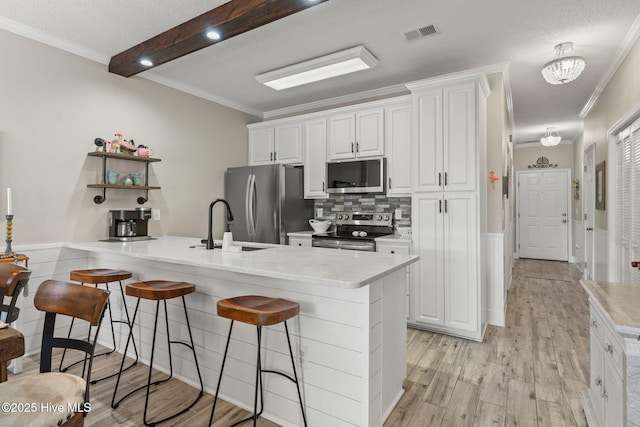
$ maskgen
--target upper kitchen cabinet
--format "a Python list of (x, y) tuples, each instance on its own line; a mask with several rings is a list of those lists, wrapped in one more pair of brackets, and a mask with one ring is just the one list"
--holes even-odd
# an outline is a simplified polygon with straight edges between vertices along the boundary
[(412, 190), (411, 173), (411, 126), (412, 112), (411, 101), (408, 96), (399, 103), (387, 106), (385, 109), (385, 149), (387, 160), (387, 196), (405, 196), (410, 195)]
[(480, 118), (489, 89), (485, 79), (471, 78), (450, 77), (415, 83), (408, 85), (413, 95), (414, 119), (417, 123), (414, 127), (414, 191), (475, 191), (477, 183), (478, 158), (477, 142), (484, 127)]
[(254, 127), (249, 129), (249, 165), (258, 165), (275, 163), (284, 164), (303, 164), (302, 126), (299, 122), (271, 127)]
[(379, 157), (384, 155), (384, 108), (372, 108), (348, 113), (330, 116), (328, 128), (329, 157), (329, 161), (371, 157)]
[(328, 198), (326, 182), (327, 184), (326, 143), (327, 140), (326, 135), (327, 124), (324, 118), (309, 120), (304, 122), (304, 198)]

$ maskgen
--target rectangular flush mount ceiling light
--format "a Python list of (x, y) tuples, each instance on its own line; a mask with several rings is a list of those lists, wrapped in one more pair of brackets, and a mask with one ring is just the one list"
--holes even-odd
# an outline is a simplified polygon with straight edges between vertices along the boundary
[(373, 68), (379, 61), (363, 46), (358, 46), (352, 48), (292, 65), (255, 76), (257, 81), (276, 90), (280, 90), (330, 78), (366, 69)]

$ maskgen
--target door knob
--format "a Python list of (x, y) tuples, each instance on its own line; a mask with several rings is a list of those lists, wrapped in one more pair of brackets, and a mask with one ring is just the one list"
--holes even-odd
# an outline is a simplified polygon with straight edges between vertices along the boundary
[(563, 219), (562, 222), (563, 223), (567, 223), (567, 219)]
[(586, 231), (593, 231), (593, 227), (588, 227), (587, 226)]

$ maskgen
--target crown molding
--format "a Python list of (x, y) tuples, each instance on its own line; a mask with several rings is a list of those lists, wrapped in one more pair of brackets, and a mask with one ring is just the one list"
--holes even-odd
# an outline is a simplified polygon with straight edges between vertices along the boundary
[[(520, 143), (514, 143), (513, 146), (514, 149), (525, 148), (531, 148), (535, 147), (540, 148), (554, 148), (552, 147), (543, 147), (539, 140), (537, 141), (528, 141)], [(558, 145), (570, 145), (574, 144), (575, 141), (571, 140), (567, 140), (563, 139)]]
[(64, 40), (41, 31), (2, 17), (0, 17), (0, 28), (7, 31), (65, 51), (85, 58), (106, 65), (109, 61), (109, 55), (101, 52), (86, 48), (77, 44)]
[(297, 114), (313, 110), (330, 108), (342, 104), (356, 103), (378, 97), (386, 97), (407, 94), (407, 89), (405, 84), (400, 84), (381, 88), (322, 100), (264, 112), (263, 119), (265, 120)]
[(486, 77), (485, 68), (483, 67), (437, 76), (406, 83), (405, 85), (410, 91), (414, 91), (447, 84), (459, 82), (462, 80), (478, 80), (480, 88), (483, 90), (485, 96), (489, 96), (491, 92), (490, 86)]
[(640, 36), (640, 14), (636, 19), (625, 37), (612, 62), (611, 65), (600, 81), (589, 99), (581, 111), (579, 115), (581, 119), (585, 118), (596, 103), (599, 97), (626, 57)]

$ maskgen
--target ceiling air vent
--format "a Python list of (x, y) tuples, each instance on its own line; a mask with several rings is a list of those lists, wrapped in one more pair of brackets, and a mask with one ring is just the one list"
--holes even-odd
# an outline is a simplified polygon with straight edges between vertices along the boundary
[(434, 25), (429, 25), (404, 33), (404, 36), (407, 41), (411, 41), (416, 39), (433, 35), (439, 33)]

